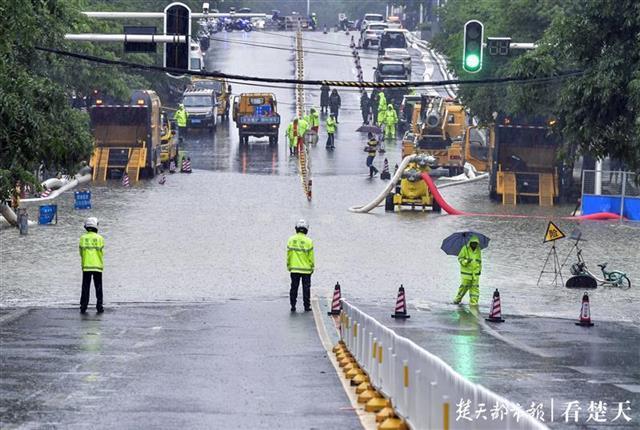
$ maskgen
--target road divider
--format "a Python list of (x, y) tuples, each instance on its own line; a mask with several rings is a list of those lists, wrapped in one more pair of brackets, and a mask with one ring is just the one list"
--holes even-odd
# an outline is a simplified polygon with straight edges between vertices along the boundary
[[(478, 384), (472, 383), (459, 374), (441, 359), (406, 338), (399, 335), (345, 300), (342, 300), (342, 312), (340, 316), (340, 330), (341, 342), (333, 350), (347, 378), (357, 385), (358, 403), (364, 403), (366, 411), (378, 413), (379, 429), (462, 429), (499, 429), (537, 430), (548, 428), (517, 405)], [(479, 405), (487, 409), (485, 419), (460, 418), (466, 404), (476, 409)], [(496, 407), (506, 412), (498, 418), (489, 414), (489, 410)]]

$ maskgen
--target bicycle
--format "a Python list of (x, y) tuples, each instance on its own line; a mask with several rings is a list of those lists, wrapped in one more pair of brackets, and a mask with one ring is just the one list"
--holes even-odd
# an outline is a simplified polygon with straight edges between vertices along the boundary
[(571, 274), (575, 276), (588, 276), (592, 278), (600, 285), (605, 286), (617, 287), (625, 290), (631, 288), (631, 282), (626, 273), (614, 270), (612, 271), (606, 271), (607, 263), (597, 265), (601, 270), (603, 278), (599, 278), (589, 270), (582, 256), (582, 250), (578, 248), (577, 253), (578, 262), (572, 265), (570, 269)]

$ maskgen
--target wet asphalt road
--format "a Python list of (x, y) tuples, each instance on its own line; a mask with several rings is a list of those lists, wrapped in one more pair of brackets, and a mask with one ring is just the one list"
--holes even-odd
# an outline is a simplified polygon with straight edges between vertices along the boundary
[[(248, 147), (240, 148), (234, 122), (220, 123), (215, 134), (192, 132), (186, 143), (196, 169), (193, 175), (170, 175), (164, 187), (151, 180), (125, 189), (118, 183), (92, 186), (94, 207), (90, 212), (74, 211), (71, 194), (58, 200), (60, 214), (58, 226), (32, 227), (29, 236), (19, 237), (14, 230), (0, 229), (0, 304), (4, 307), (47, 306), (71, 306), (78, 301), (80, 278), (77, 244), (83, 219), (90, 214), (99, 217), (106, 244), (105, 301), (110, 308), (134, 304), (177, 304), (235, 299), (246, 300), (275, 300), (287, 311), (288, 278), (284, 264), (284, 244), (297, 218), (306, 217), (311, 223), (310, 235), (316, 240), (317, 271), (313, 278), (313, 293), (329, 297), (336, 280), (341, 282), (345, 296), (357, 304), (391, 309), (399, 283), (406, 287), (410, 306), (431, 310), (435, 319), (417, 327), (415, 336), (430, 350), (432, 336), (438, 334), (446, 346), (452, 331), (439, 331), (438, 319), (460, 318), (448, 305), (458, 285), (457, 261), (439, 251), (440, 241), (453, 231), (471, 229), (486, 233), (493, 241), (484, 254), (480, 309), (486, 313), (494, 287), (500, 289), (504, 311), (510, 318), (504, 337), (545, 349), (563, 342), (571, 345), (575, 340), (557, 325), (555, 318), (577, 319), (582, 292), (551, 286), (548, 277), (537, 287), (536, 281), (549, 248), (541, 244), (548, 220), (459, 217), (408, 212), (388, 214), (379, 209), (368, 215), (350, 214), (347, 207), (368, 202), (384, 187), (384, 181), (368, 179), (363, 148), (366, 137), (354, 131), (360, 124), (358, 94), (341, 89), (343, 104), (334, 152), (324, 150), (322, 130), (319, 145), (312, 149), (314, 200), (307, 203), (297, 173), (296, 160), (289, 158), (284, 137), (274, 149), (264, 140), (250, 140)], [(579, 225), (587, 241), (583, 245), (585, 257), (591, 266), (604, 261), (629, 273), (634, 285), (629, 291), (600, 288), (590, 294), (594, 321), (612, 328), (607, 336), (596, 335), (582, 340), (593, 350), (611, 351), (603, 356), (626, 357), (640, 333), (638, 252), (630, 244), (640, 243), (640, 230), (637, 225), (614, 222), (558, 221), (557, 216), (570, 214), (574, 207), (537, 208), (533, 206), (503, 207), (489, 201), (486, 182), (444, 189), (443, 196), (454, 206), (467, 211), (494, 213), (527, 213), (549, 216), (567, 233)], [(286, 49), (262, 49), (236, 42), (264, 43), (281, 48), (292, 45), (291, 34), (230, 33), (218, 35), (227, 41), (213, 41), (207, 61), (224, 72), (266, 76), (293, 76), (292, 53)], [(355, 69), (352, 58), (313, 52), (305, 55), (307, 78), (354, 79)], [(499, 394), (519, 393), (524, 400), (542, 397), (537, 383), (518, 379), (514, 368), (501, 383), (499, 378), (486, 379)], [(270, 91), (276, 94), (284, 128), (293, 116), (293, 89), (256, 87), (232, 81), (234, 95), (246, 91)], [(348, 37), (339, 32), (326, 35), (305, 33), (305, 48), (347, 54)], [(505, 362), (518, 366), (520, 355), (495, 336), (482, 336), (484, 355), (477, 352), (477, 362), (496, 361), (494, 351), (507, 349), (515, 355)], [(583, 378), (564, 363), (541, 361), (533, 373), (553, 375), (560, 382)], [(624, 381), (632, 393), (640, 378), (632, 367), (607, 366), (606, 383)], [(385, 155), (393, 166), (400, 158), (399, 143), (387, 143)], [(450, 364), (459, 354), (450, 348), (438, 350)], [(307, 101), (317, 106), (320, 92), (308, 88)], [(562, 260), (572, 246), (567, 240), (557, 243)], [(376, 61), (362, 52), (363, 68), (370, 71)], [(478, 379), (491, 370), (474, 364)], [(625, 393), (614, 391), (610, 401)], [(553, 388), (563, 393), (562, 382)], [(610, 394), (609, 384), (601, 393)], [(540, 332), (556, 335), (529, 335)]]
[(224, 429), (357, 429), (362, 427), (319, 340), (312, 313), (290, 313), (273, 300), (253, 300), (171, 306), (131, 306), (107, 309), (106, 314), (81, 316), (76, 309), (35, 309), (20, 318), (0, 326), (2, 349), (0, 356), (0, 428), (131, 429), (149, 428)]

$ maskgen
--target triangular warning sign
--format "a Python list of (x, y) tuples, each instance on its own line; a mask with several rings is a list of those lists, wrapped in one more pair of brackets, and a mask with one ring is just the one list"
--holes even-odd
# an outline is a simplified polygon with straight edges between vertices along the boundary
[(548, 225), (543, 243), (553, 241), (564, 238), (566, 237), (564, 233), (552, 222), (550, 221)]

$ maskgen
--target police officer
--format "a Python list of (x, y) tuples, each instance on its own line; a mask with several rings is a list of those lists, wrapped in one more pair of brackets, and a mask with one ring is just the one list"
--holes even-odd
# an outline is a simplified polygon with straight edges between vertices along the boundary
[(81, 260), (83, 274), (82, 281), (82, 290), (80, 304), (80, 311), (82, 314), (86, 313), (89, 301), (91, 280), (93, 278), (96, 294), (96, 308), (98, 313), (103, 313), (102, 273), (104, 265), (103, 260), (104, 238), (98, 234), (98, 219), (94, 217), (90, 217), (86, 219), (84, 226), (86, 233), (81, 236), (79, 243), (79, 249)]
[(291, 312), (295, 312), (298, 293), (298, 288), (301, 280), (303, 288), (303, 302), (305, 312), (311, 311), (310, 298), (311, 276), (314, 271), (315, 267), (314, 247), (312, 239), (307, 236), (309, 226), (305, 219), (300, 219), (295, 226), (296, 234), (290, 237), (287, 244), (287, 268), (290, 273), (291, 280), (290, 297)]
[(174, 114), (174, 118), (178, 127), (178, 141), (181, 142), (186, 134), (186, 129), (188, 117), (188, 114), (184, 107), (184, 104), (180, 103), (178, 108)]
[(462, 300), (467, 291), (469, 291), (470, 305), (478, 305), (479, 293), (479, 279), (481, 272), (482, 261), (480, 243), (478, 237), (473, 235), (465, 246), (464, 245), (458, 255), (458, 260), (460, 264), (461, 284), (454, 300), (454, 304), (459, 304)]

